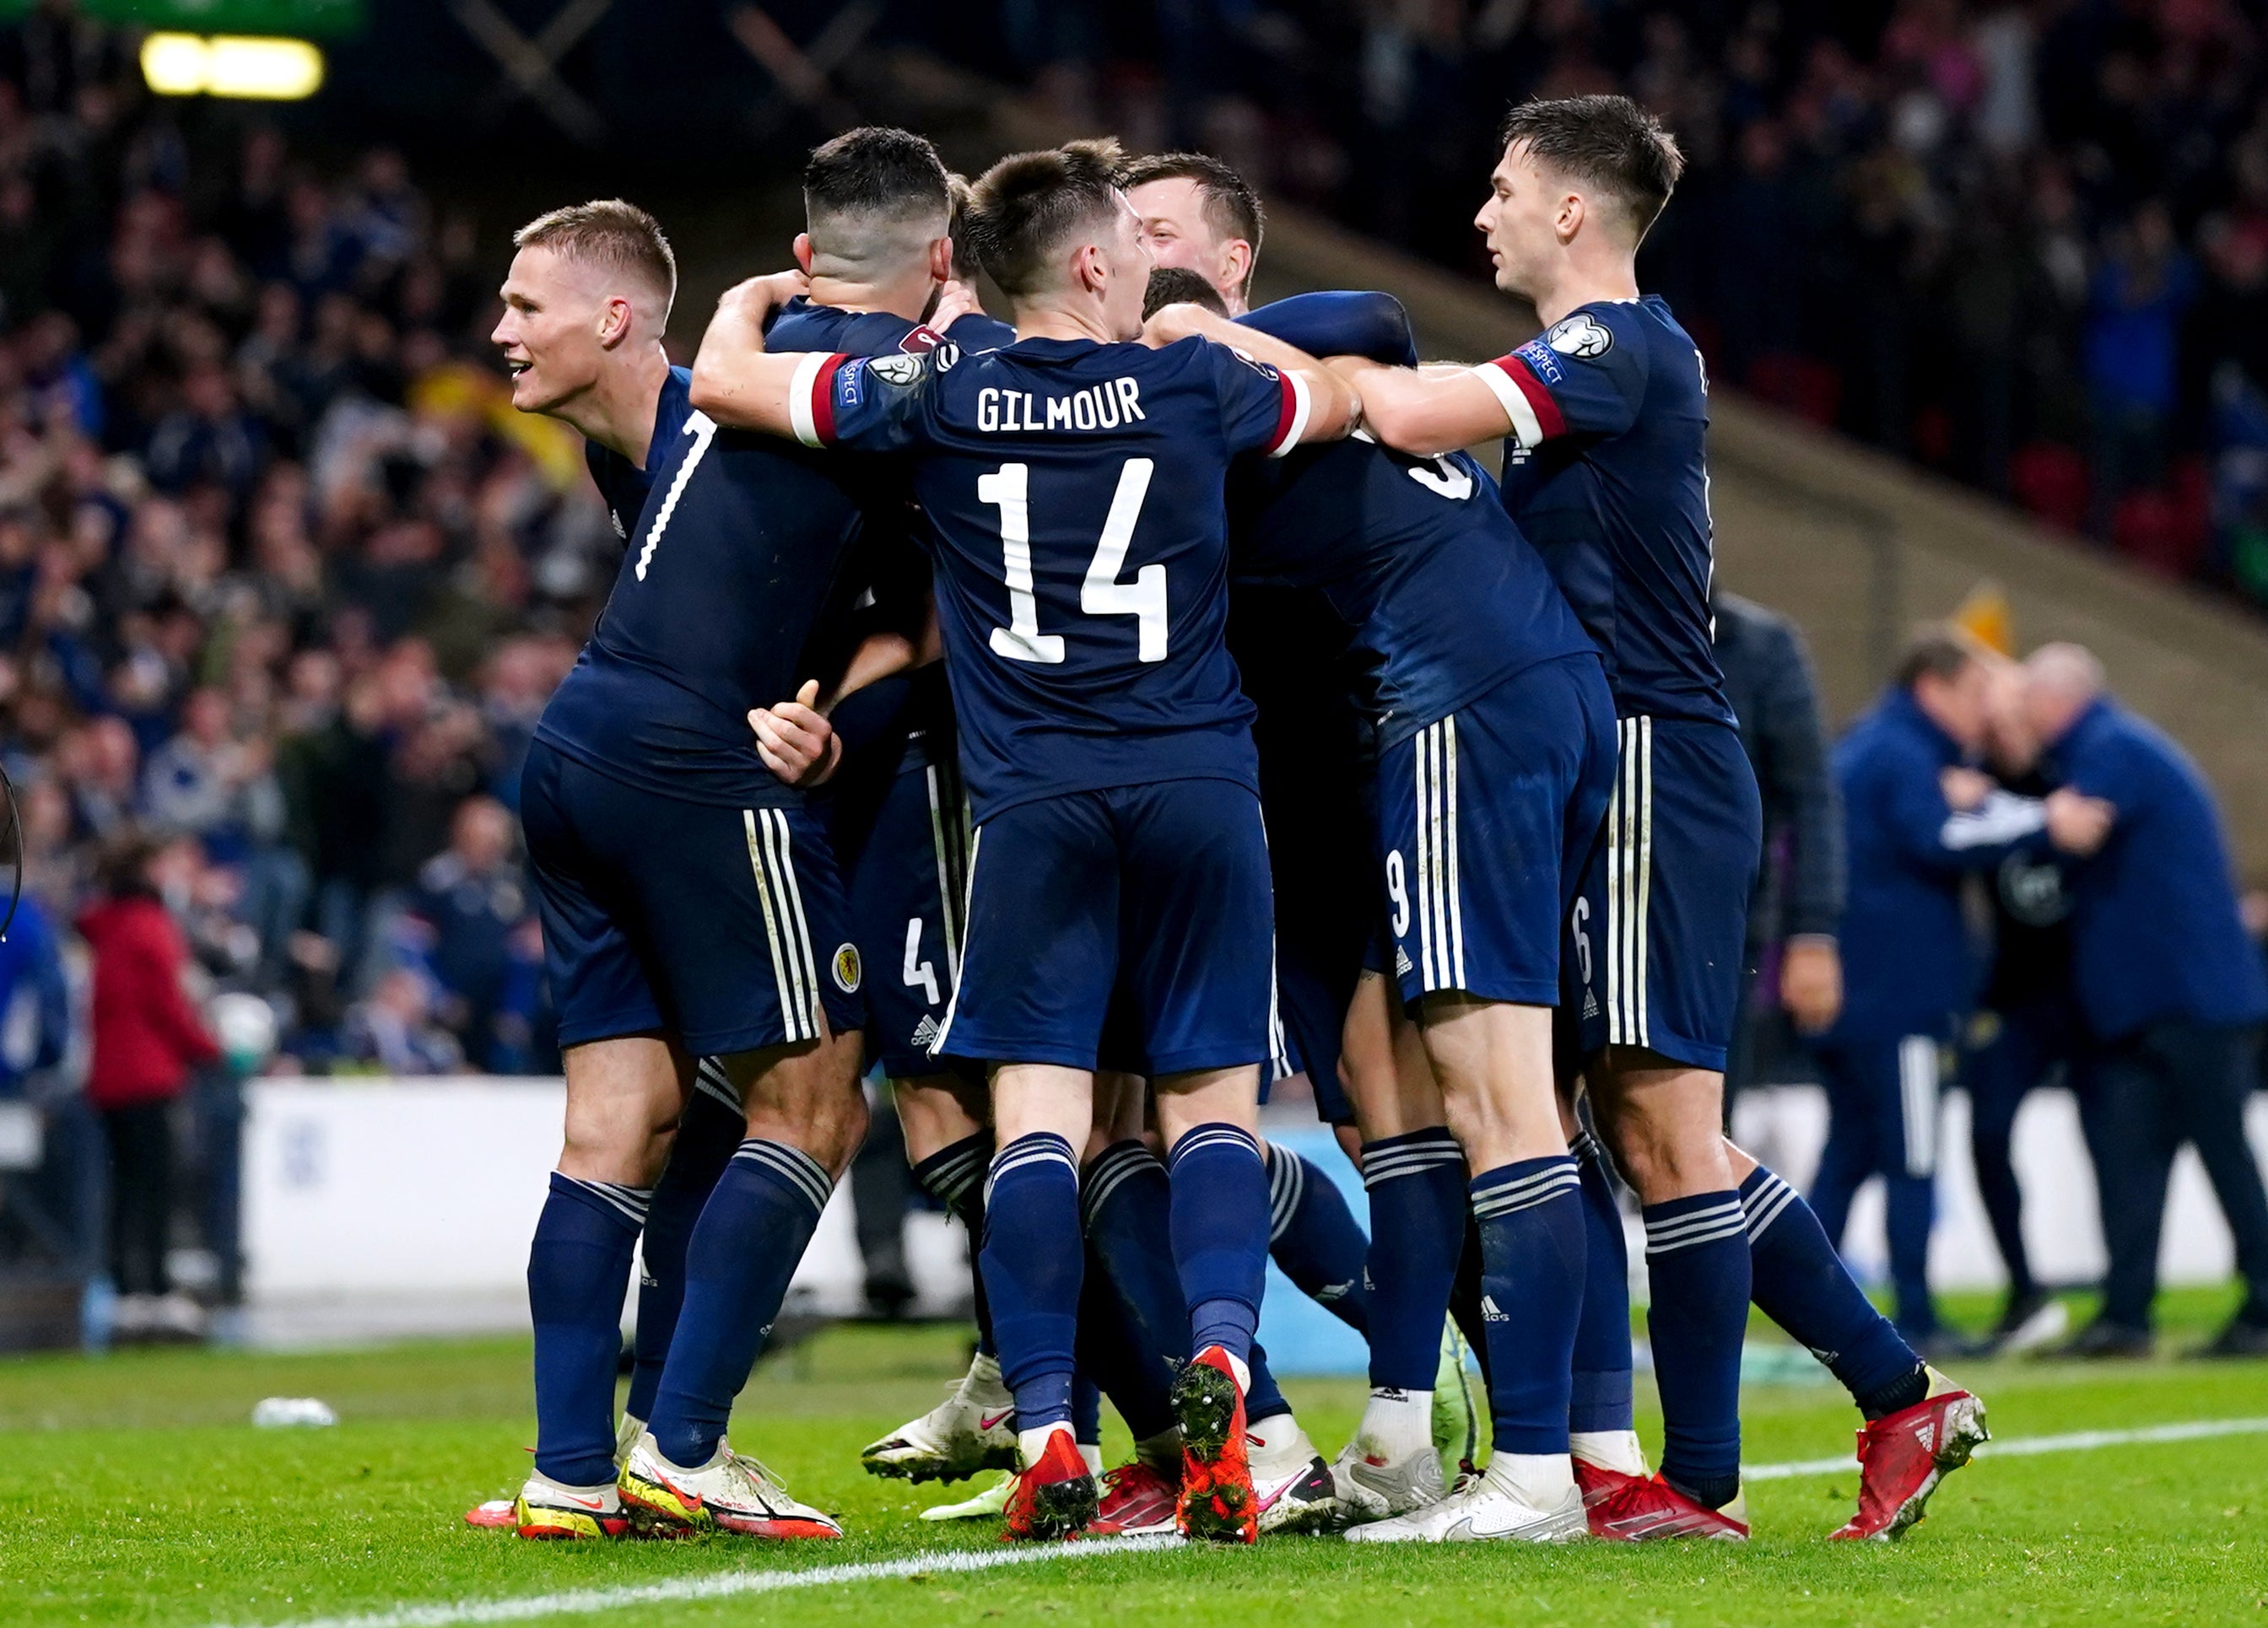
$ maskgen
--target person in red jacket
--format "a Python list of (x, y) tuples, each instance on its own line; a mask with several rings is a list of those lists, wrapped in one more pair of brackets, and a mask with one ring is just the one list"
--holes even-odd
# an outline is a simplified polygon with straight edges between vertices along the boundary
[(188, 1296), (173, 1292), (166, 1268), (166, 1239), (173, 1199), (173, 1148), (168, 1105), (185, 1090), (192, 1068), (218, 1061), (221, 1053), (185, 994), (181, 979), (188, 955), (180, 933), (160, 898), (151, 875), (154, 845), (133, 836), (115, 846), (103, 868), (104, 898), (82, 914), (77, 926), (92, 952), (92, 1053), (85, 1092), (99, 1117), (111, 1154), (111, 1263), (120, 1298), (117, 1327), (121, 1335), (202, 1333), (202, 1312)]

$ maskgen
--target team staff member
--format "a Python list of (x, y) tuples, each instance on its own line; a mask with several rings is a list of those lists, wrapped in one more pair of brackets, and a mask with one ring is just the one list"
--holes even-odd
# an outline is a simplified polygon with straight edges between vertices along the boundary
[(1811, 1201), (1830, 1238), (1841, 1236), (1854, 1192), (1873, 1174), (1886, 1181), (1889, 1250), (1899, 1331), (1926, 1355), (1950, 1343), (1936, 1322), (1927, 1280), (1927, 1247), (1933, 1214), (1940, 1056), (1976, 997), (1978, 972), (1962, 906), (1963, 877), (1996, 868), (2015, 843), (2037, 837), (2046, 825), (2046, 803), (1997, 790), (1969, 764), (1984, 745), (1992, 690), (1988, 651), (1958, 629), (1939, 626), (1918, 634), (1901, 661), (1895, 686), (1840, 742), (1833, 761), (1844, 803), (1852, 881), (1842, 938), (1850, 950), (1845, 1009), (1818, 1052), (1830, 1105), (1830, 1129)]
[(2244, 1102), (2253, 1085), (2257, 1029), (2268, 1014), (2268, 977), (2240, 919), (2225, 832), (2203, 776), (2174, 741), (2106, 694), (2100, 662), (2078, 645), (2048, 644), (2025, 663), (2024, 711), (2056, 777), (2116, 810), (2106, 829), (2089, 825), (2054, 832), (2058, 847), (2079, 857), (2071, 922), (2073, 978), (2082, 1014), (2099, 1045), (2088, 1070), (2092, 1146), (2116, 1157), (2098, 1158), (2097, 1178), (2110, 1260), (2102, 1310), (2066, 1349), (2077, 1355), (2143, 1355), (2148, 1349), (2160, 1235), (2172, 1156), (2184, 1140), (2197, 1147), (2228, 1223), (2249, 1297), (2206, 1351), (2227, 1355), (2268, 1355), (2268, 1200), (2243, 1128)]
[[(2014, 1355), (2058, 1339), (2068, 1328), (2068, 1310), (2036, 1284), (2021, 1232), (2022, 1194), (2013, 1163), (2013, 1128), (2018, 1111), (2030, 1091), (2062, 1073), (2073, 1086), (2084, 1036), (2070, 985), (2068, 856), (2028, 846), (2011, 852), (1992, 873), (1989, 890), (1993, 913), (1992, 962), (1977, 1008), (1965, 1037), (1961, 1080), (1970, 1099), (1971, 1152), (1978, 1191), (2009, 1279), (2008, 1294), (1991, 1338), (1996, 1353)], [(2041, 771), (2039, 744), (2023, 718), (2021, 670), (2012, 664), (1996, 664), (1986, 758), (1997, 779), (2018, 795), (2044, 796), (2053, 785)]]
[(1761, 605), (1719, 589), (1710, 598), (1716, 653), (1745, 752), (1756, 776), (1764, 814), (1764, 858), (1749, 905), (1742, 992), (1727, 1077), (1727, 1113), (1734, 1092), (1758, 1081), (1774, 1026), (1750, 1006), (1753, 985), (1767, 954), (1778, 950), (1777, 1000), (1799, 1034), (1816, 1035), (1831, 1025), (1842, 1007), (1843, 977), (1837, 933), (1845, 896), (1845, 859), (1839, 798), (1828, 764), (1828, 747), (1816, 679), (1800, 634), (1791, 620)]

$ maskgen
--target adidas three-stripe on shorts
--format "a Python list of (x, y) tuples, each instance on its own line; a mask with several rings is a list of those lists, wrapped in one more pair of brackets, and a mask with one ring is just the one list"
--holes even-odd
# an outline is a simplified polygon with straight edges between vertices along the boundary
[(851, 933), (864, 963), (864, 994), (868, 1015), (866, 1060), (893, 1080), (918, 1079), (941, 1072), (929, 1051), (939, 1035), (959, 979), (969, 833), (962, 786), (949, 736), (934, 749), (927, 737), (885, 744), (896, 764), (878, 766), (873, 785), (846, 784), (847, 763), (829, 802), (829, 826), (846, 878)]
[(1457, 990), (1483, 999), (1549, 1007), (1560, 1000), (1563, 924), (1608, 803), (1615, 773), (1614, 707), (1599, 657), (1587, 652), (1536, 664), (1380, 753), (1377, 785), (1383, 881), (1401, 997), (1412, 1007), (1433, 992)]
[(848, 907), (826, 832), (803, 805), (741, 808), (677, 799), (627, 785), (536, 740), (522, 776), (522, 813), (563, 1046), (641, 1033), (670, 1032), (692, 1053), (714, 1057), (815, 1039), (825, 1030), (838, 1034), (862, 1027), (864, 965), (848, 929)]
[(1617, 720), (1618, 767), (1604, 825), (1569, 916), (1575, 984), (1571, 992), (1584, 1058), (1610, 1045), (1646, 1048), (1677, 1064), (1722, 1072), (1734, 1022), (1749, 902), (1759, 863), (1762, 818), (1757, 785), (1735, 730), (1729, 725), (1639, 715)]

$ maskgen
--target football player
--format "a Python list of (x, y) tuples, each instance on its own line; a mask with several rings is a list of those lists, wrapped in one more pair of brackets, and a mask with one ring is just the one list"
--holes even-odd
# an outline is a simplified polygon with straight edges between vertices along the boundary
[[(522, 229), (496, 337), (512, 371), (515, 404), (571, 422), (661, 493), (638, 510), (615, 590), (576, 667), (545, 711), (523, 777), (523, 811), (566, 1062), (567, 1140), (530, 1255), (539, 1434), (536, 1463), (514, 1511), (524, 1536), (618, 1534), (638, 1504), (654, 1522), (783, 1537), (836, 1536), (840, 1529), (724, 1441), (723, 1426), (833, 1184), (865, 1129), (857, 1082), (858, 975), (826, 838), (798, 791), (776, 779), (747, 735), (746, 713), (797, 694), (792, 669), (813, 628), (835, 613), (841, 568), (861, 526), (858, 507), (826, 472), (761, 438), (725, 436), (685, 402), (686, 382), (659, 349), (674, 276), (666, 240), (644, 212), (611, 202), (557, 211)], [(687, 1239), (684, 1298), (644, 1430), (618, 1468), (612, 1406), (620, 1309), (633, 1250), (698, 1057), (713, 1057), (743, 1111), (743, 1133)], [(627, 480), (608, 494), (622, 524)], [(778, 551), (744, 546), (751, 529), (770, 538)]]
[(1071, 1429), (1073, 1349), (1082, 1264), (1077, 1158), (1093, 1127), (1094, 1077), (1115, 992), (1156, 1106), (1172, 1171), (1171, 1244), (1190, 1320), (1192, 1357), (1174, 1386), (1184, 1456), (1180, 1522), (1188, 1535), (1250, 1542), (1257, 1526), (1242, 1426), (1268, 1235), (1267, 1180), (1256, 1133), (1258, 1066), (1270, 1056), (1270, 902), (1246, 704), (1226, 650), (1223, 484), (1232, 458), (1344, 435), (1354, 421), (1353, 394), (1308, 358), (1278, 346), (1281, 369), (1209, 343), (1138, 346), (1148, 250), (1116, 177), (1116, 144), (1084, 143), (1003, 160), (975, 186), (968, 228), (980, 260), (1015, 307), (1018, 343), (984, 356), (751, 357), (777, 288), (747, 283), (724, 301), (704, 343), (740, 363), (713, 378), (696, 362), (693, 397), (707, 412), (814, 445), (902, 455), (936, 538), (940, 620), (960, 715), (961, 761), (976, 824), (961, 979), (937, 1052), (990, 1059), (996, 1136), (982, 1262), (1005, 1374), (1017, 1405), (1022, 1470), (1007, 1512), (1012, 1536), (1064, 1536), (1094, 1520), (1097, 1492)]
[(1638, 294), (1634, 253), (1681, 174), (1683, 156), (1656, 121), (1624, 97), (1587, 96), (1521, 104), (1507, 118), (1489, 197), (1476, 216), (1502, 290), (1532, 303), (1545, 327), (1540, 337), (1480, 367), (1410, 370), (1346, 361), (1380, 438), (1412, 453), (1431, 454), (1504, 436), (1504, 504), (1543, 554), (1606, 658), (1617, 714), (1619, 772), (1604, 831), (1569, 916), (1577, 983), (1563, 1045), (1563, 1075), (1579, 1060), (1595, 1118), (1643, 1206), (1653, 1299), (1648, 1316), (1666, 1431), (1660, 1473), (1648, 1477), (1630, 1424), (1627, 1306), (1603, 1160), (1583, 1148), (1591, 1250), (1577, 1354), (1574, 1453), (1594, 1534), (1613, 1538), (1747, 1537), (1739, 1481), (1738, 1360), (1749, 1297), (1814, 1350), (1867, 1353), (1864, 1386), (1845, 1373), (1867, 1416), (1859, 1515), (1839, 1536), (1901, 1531), (1966, 1446), (1911, 1453), (1897, 1444), (1940, 1435), (1931, 1415), (1963, 1406), (1968, 1395), (1933, 1376), (1858, 1290), (1800, 1199), (1720, 1135), (1722, 1076), (1760, 832), (1758, 793), (1735, 732), (1710, 638), (1706, 597), (1714, 564), (1705, 462), (1706, 379), (1699, 354), (1661, 299)]

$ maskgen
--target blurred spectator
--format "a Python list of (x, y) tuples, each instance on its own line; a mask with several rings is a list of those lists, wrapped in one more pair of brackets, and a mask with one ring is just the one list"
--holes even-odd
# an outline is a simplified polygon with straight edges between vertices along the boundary
[(409, 963), (428, 973), (438, 994), (435, 1016), (453, 1036), (464, 1056), (478, 1066), (494, 1067), (499, 1051), (525, 1051), (532, 1012), (508, 1009), (523, 955), (514, 947), (532, 913), (529, 896), (514, 854), (516, 836), (512, 818), (499, 802), (476, 795), (457, 804), (448, 847), (422, 866), (395, 929), (399, 949)]
[(63, 1058), (72, 1030), (70, 997), (59, 939), (45, 909), (35, 897), (19, 898), (14, 915), (0, 942), (0, 1097), (23, 1096), (31, 1077), (55, 1068)]
[(186, 1089), (192, 1067), (217, 1062), (221, 1054), (188, 1000), (181, 983), (188, 961), (180, 932), (161, 900), (153, 869), (158, 855), (148, 841), (129, 832), (111, 844), (103, 869), (103, 898), (80, 917), (77, 927), (92, 951), (92, 1049), (85, 1095), (99, 1114), (111, 1159), (111, 1272), (120, 1294), (116, 1324), (122, 1335), (154, 1334), (194, 1337), (202, 1332), (202, 1309), (173, 1287), (166, 1263), (175, 1162), (169, 1107)]
[(430, 987), (423, 973), (403, 966), (385, 974), (370, 997), (350, 1009), (344, 1027), (344, 1055), (357, 1062), (375, 1067), (376, 1072), (403, 1076), (448, 1074), (463, 1071), (464, 1059), (454, 1037), (434, 1018)]

